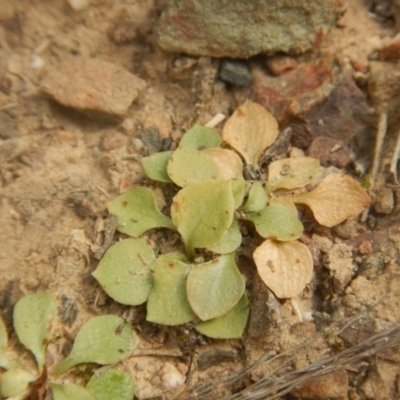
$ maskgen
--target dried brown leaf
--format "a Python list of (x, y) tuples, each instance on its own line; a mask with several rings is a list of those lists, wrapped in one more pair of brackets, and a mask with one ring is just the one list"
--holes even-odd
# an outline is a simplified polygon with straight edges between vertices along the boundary
[(243, 166), (242, 161), (238, 155), (234, 152), (230, 150), (221, 148), (206, 148), (201, 151), (210, 156), (218, 167), (219, 171), (218, 179), (226, 180), (237, 179), (242, 179), (242, 172)]
[(305, 204), (312, 210), (315, 218), (320, 224), (328, 227), (332, 227), (344, 221), (348, 218), (358, 214), (370, 205), (371, 200), (367, 193), (363, 190), (357, 182), (349, 176), (337, 174), (330, 174), (323, 179), (317, 188), (309, 192), (292, 196), (292, 200), (296, 203)]
[(267, 147), (274, 143), (279, 133), (276, 119), (265, 108), (258, 104), (247, 100), (242, 106), (238, 107), (230, 118), (229, 118), (224, 126), (222, 133), (223, 140), (242, 155), (247, 164), (251, 165), (257, 170), (258, 158)]
[(312, 276), (313, 264), (312, 256), (308, 248), (304, 244), (294, 241), (282, 242), (268, 239), (260, 246), (255, 251), (253, 256), (259, 275), (264, 282), (275, 294), (279, 298), (291, 298), (302, 292), (303, 289), (310, 280)]
[(285, 189), (292, 189), (302, 187), (311, 182), (319, 173), (320, 169), (319, 162), (317, 159), (309, 157), (296, 157), (294, 158), (281, 159), (271, 163), (268, 168), (269, 176), (267, 185), (270, 192), (280, 188)]

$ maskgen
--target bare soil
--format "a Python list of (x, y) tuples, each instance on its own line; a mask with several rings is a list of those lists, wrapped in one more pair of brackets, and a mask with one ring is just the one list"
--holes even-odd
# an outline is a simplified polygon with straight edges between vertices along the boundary
[[(399, 258), (400, 245), (399, 204), (400, 192), (387, 170), (398, 130), (398, 121), (392, 111), (376, 184), (371, 194), (375, 202), (390, 202), (375, 209), (334, 229), (309, 228), (305, 242), (315, 251), (316, 267), (315, 277), (299, 300), (300, 314), (295, 312), (290, 302), (273, 300), (250, 271), (249, 288), (255, 292), (249, 330), (241, 341), (213, 341), (196, 333), (190, 326), (172, 329), (146, 323), (144, 307), (124, 307), (110, 300), (90, 274), (98, 264), (92, 252), (98, 233), (98, 225), (106, 216), (106, 203), (119, 193), (143, 181), (140, 156), (147, 154), (151, 144), (144, 139), (151, 127), (156, 127), (162, 139), (172, 138), (172, 147), (194, 120), (204, 124), (219, 112), (228, 115), (247, 98), (255, 95), (251, 89), (227, 85), (217, 78), (220, 60), (165, 54), (158, 50), (153, 40), (153, 28), (164, 2), (95, 0), (83, 11), (73, 11), (65, 0), (40, 1), (22, 0), (15, 2), (0, 0), (0, 137), (1, 180), (0, 186), (0, 308), (7, 324), (11, 326), (13, 304), (25, 294), (41, 291), (49, 292), (59, 304), (62, 338), (50, 346), (49, 367), (69, 351), (72, 341), (82, 324), (92, 316), (110, 313), (121, 315), (134, 325), (141, 339), (141, 346), (122, 366), (132, 374), (139, 399), (188, 397), (195, 385), (236, 374), (270, 351), (285, 352), (318, 334), (332, 322), (366, 312), (361, 324), (341, 336), (321, 337), (306, 346), (305, 353), (298, 352), (290, 367), (298, 369), (319, 363), (323, 349), (336, 354), (400, 324), (400, 281)], [(59, 63), (71, 55), (96, 58), (114, 63), (145, 80), (147, 86), (121, 122), (89, 117), (56, 104), (37, 90), (42, 67)], [(354, 0), (348, 4), (346, 13), (319, 46), (298, 60), (331, 60), (358, 83), (366, 98), (365, 125), (369, 134), (360, 138), (364, 152), (353, 146), (354, 163), (348, 165), (348, 172), (361, 180), (353, 165), (371, 166), (376, 126), (380, 105), (369, 101), (365, 79), (371, 59), (376, 58), (378, 50), (397, 34), (395, 16), (376, 13), (372, 3)], [(338, 395), (328, 394), (322, 389), (313, 395), (301, 390), (281, 398), (395, 399), (400, 397), (400, 355), (398, 347), (386, 352), (357, 357), (339, 368), (345, 376)], [(231, 391), (238, 393), (264, 377), (278, 365), (261, 363), (243, 378), (222, 388), (214, 388), (208, 399), (231, 398)], [(264, 68), (265, 56), (248, 61), (253, 70)], [(174, 376), (183, 376), (187, 383), (175, 386)], [(80, 383), (82, 374), (71, 373), (68, 379)], [(252, 268), (243, 254), (244, 274)], [(273, 398), (268, 394), (251, 394), (250, 398)], [(336, 246), (334, 251), (326, 250), (326, 239)], [(334, 272), (336, 265), (342, 265), (345, 276)], [(390, 298), (367, 311), (388, 293)]]

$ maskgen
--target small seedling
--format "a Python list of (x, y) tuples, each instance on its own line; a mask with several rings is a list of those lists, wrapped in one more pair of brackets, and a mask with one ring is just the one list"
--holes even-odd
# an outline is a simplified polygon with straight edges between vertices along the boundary
[[(317, 159), (306, 157), (279, 159), (268, 166), (267, 180), (259, 170), (259, 159), (265, 150), (274, 143), (278, 136), (278, 125), (274, 117), (260, 105), (247, 100), (228, 120), (220, 134), (212, 128), (196, 125), (184, 134), (176, 150), (158, 153), (142, 159), (142, 165), (147, 176), (154, 181), (172, 185), (177, 191), (167, 216), (158, 209), (154, 190), (139, 185), (108, 203), (108, 211), (117, 217), (117, 230), (133, 238), (122, 240), (111, 247), (100, 262), (93, 275), (112, 298), (122, 304), (137, 305), (147, 302), (147, 320), (164, 325), (177, 325), (192, 321), (199, 332), (214, 338), (237, 338), (241, 336), (246, 324), (249, 306), (245, 290), (245, 283), (236, 263), (236, 252), (242, 244), (241, 221), (251, 221), (258, 235), (266, 239), (254, 252), (254, 260), (261, 278), (279, 299), (291, 298), (301, 293), (312, 276), (312, 256), (307, 246), (297, 241), (303, 235), (303, 226), (298, 217), (296, 203), (309, 206), (319, 224), (332, 227), (359, 213), (370, 204), (370, 198), (355, 180), (345, 175), (329, 174), (310, 192), (304, 187), (315, 182), (322, 170)], [(153, 228), (169, 228), (180, 234), (186, 253), (161, 254), (157, 259), (151, 246), (141, 236)]]
[(134, 393), (134, 386), (129, 374), (116, 368), (112, 368), (91, 377), (85, 388), (71, 383), (60, 383), (60, 376), (74, 366), (85, 363), (94, 363), (104, 365), (115, 364), (127, 358), (138, 344), (138, 340), (130, 325), (121, 318), (113, 315), (105, 315), (92, 318), (86, 322), (78, 333), (71, 352), (57, 367), (47, 367), (45, 353), (48, 344), (53, 338), (57, 307), (51, 296), (44, 293), (35, 293), (22, 298), (15, 304), (13, 319), (15, 332), (19, 340), (34, 356), (37, 366), (36, 370), (32, 370), (24, 365), (23, 361), (15, 359), (8, 348), (8, 338), (6, 328), (0, 317), (0, 367), (6, 371), (0, 375), (0, 397), (15, 400), (38, 397), (33, 391), (50, 389), (54, 400), (65, 400), (78, 399), (99, 400), (112, 399), (131, 400)]

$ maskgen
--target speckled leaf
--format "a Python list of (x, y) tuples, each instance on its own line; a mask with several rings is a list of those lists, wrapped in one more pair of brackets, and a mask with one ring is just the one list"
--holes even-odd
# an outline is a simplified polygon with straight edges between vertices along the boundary
[(133, 398), (135, 389), (134, 384), (130, 376), (127, 372), (121, 371), (113, 368), (101, 373), (95, 373), (88, 382), (86, 389), (96, 400), (108, 400), (112, 399), (117, 400), (132, 400)]
[(241, 208), (242, 211), (247, 212), (259, 212), (267, 205), (268, 199), (267, 195), (263, 186), (260, 181), (255, 181), (252, 185), (249, 192), (248, 197), (245, 204)]
[(296, 241), (281, 242), (268, 239), (254, 251), (253, 257), (259, 274), (264, 282), (275, 294), (279, 298), (291, 298), (302, 292), (306, 285), (310, 280), (312, 276), (313, 266), (312, 256), (308, 248), (303, 244)]
[(176, 259), (168, 254), (159, 257), (154, 265), (154, 284), (149, 296), (147, 304), (147, 319), (148, 321), (165, 325), (177, 325), (186, 323), (192, 320), (196, 316), (191, 308), (187, 299), (186, 288), (186, 279), (189, 269), (189, 265)]
[(199, 150), (206, 147), (218, 147), (221, 143), (222, 139), (220, 134), (214, 129), (196, 124), (191, 128), (183, 135), (179, 145), (180, 148), (188, 148), (196, 150)]
[(19, 399), (23, 399), (27, 398), (28, 388), (29, 384), (37, 379), (37, 377), (29, 371), (21, 366), (18, 368), (14, 368), (7, 371), (0, 375), (0, 395), (2, 398)]
[(309, 157), (295, 157), (275, 161), (269, 165), (268, 170), (269, 173), (268, 178), (267, 187), (269, 192), (279, 189), (292, 189), (305, 186), (317, 177), (320, 171), (319, 160)]
[(92, 274), (109, 296), (119, 303), (129, 305), (138, 305), (144, 303), (147, 299), (153, 283), (151, 272), (151, 266), (155, 260), (154, 252), (150, 246), (141, 239), (126, 239), (115, 244), (109, 248)]
[(85, 400), (99, 400), (94, 397), (85, 389), (73, 383), (61, 384), (50, 383), (49, 386), (53, 396), (53, 400), (70, 400), (74, 399)]
[(246, 325), (249, 312), (249, 303), (246, 296), (244, 294), (236, 306), (235, 306), (223, 316), (207, 321), (201, 322), (195, 325), (195, 329), (202, 334), (215, 339), (231, 339), (240, 338), (242, 335)]
[(38, 365), (39, 372), (41, 372), (45, 361), (45, 352), (47, 344), (51, 337), (49, 327), (52, 320), (56, 316), (57, 308), (51, 296), (45, 293), (35, 293), (23, 297), (15, 304), (13, 316), (14, 328), (21, 343), (34, 354)]
[(245, 286), (243, 278), (235, 262), (235, 254), (231, 253), (219, 257), (211, 261), (195, 265), (191, 269), (187, 278), (187, 294), (189, 302), (193, 310), (203, 321), (219, 317), (225, 314), (237, 304), (244, 292)]
[(147, 157), (143, 157), (141, 161), (144, 171), (149, 178), (156, 181), (168, 183), (172, 182), (167, 172), (167, 166), (170, 160), (173, 153), (172, 151), (167, 151), (163, 152), (157, 153), (151, 155)]
[(84, 324), (76, 336), (73, 347), (70, 353), (56, 368), (54, 372), (57, 377), (72, 367), (81, 363), (113, 364), (122, 361), (130, 355), (132, 351), (138, 344), (138, 340), (130, 325), (125, 322), (123, 318), (113, 315), (101, 315), (103, 316), (93, 317)]
[(358, 214), (370, 205), (371, 200), (368, 195), (355, 180), (346, 175), (334, 174), (330, 174), (323, 179), (317, 188), (307, 193), (300, 194), (292, 196), (292, 200), (296, 203), (304, 204), (310, 207), (313, 213), (315, 218), (320, 224), (328, 227), (332, 227), (339, 224), (348, 218)]
[(250, 213), (246, 214), (245, 219), (253, 222), (257, 231), (262, 237), (285, 241), (298, 239), (303, 234), (303, 226), (298, 217), (296, 208), (293, 203), (276, 198), (270, 201), (270, 203), (257, 213)]
[(213, 160), (212, 157), (200, 151), (188, 148), (178, 148), (173, 154), (167, 168), (168, 174), (172, 181), (179, 186), (183, 187), (196, 182), (208, 179), (214, 179), (218, 177), (219, 172), (219, 168)]
[(221, 148), (207, 148), (201, 151), (210, 156), (218, 167), (219, 168), (218, 179), (228, 180), (235, 179), (243, 179), (242, 171), (243, 167), (242, 161), (238, 155), (234, 152), (230, 150)]
[(155, 228), (160, 228), (162, 227), (174, 229), (171, 219), (160, 212), (157, 205), (155, 194), (151, 189), (144, 187), (136, 187), (121, 195), (107, 204), (109, 213), (117, 216), (117, 229), (121, 232), (133, 237), (138, 237), (148, 230)]
[(223, 140), (229, 144), (233, 148), (242, 155), (246, 163), (252, 165), (254, 169), (258, 169), (258, 158), (267, 147), (274, 143), (279, 133), (277, 121), (265, 108), (258, 104), (247, 100), (243, 105), (237, 108), (233, 114), (228, 120), (224, 126), (222, 133)]
[(209, 247), (208, 250), (218, 254), (226, 254), (234, 252), (240, 245), (242, 240), (242, 236), (238, 225), (236, 221), (237, 220), (233, 220), (232, 224), (224, 236), (220, 240), (220, 241), (213, 246)]
[(189, 258), (193, 258), (195, 248), (205, 248), (213, 245), (217, 243), (227, 231), (233, 220), (234, 200), (230, 181), (210, 180), (205, 180), (185, 187), (174, 197), (171, 209), (171, 214), (173, 222), (184, 241)]

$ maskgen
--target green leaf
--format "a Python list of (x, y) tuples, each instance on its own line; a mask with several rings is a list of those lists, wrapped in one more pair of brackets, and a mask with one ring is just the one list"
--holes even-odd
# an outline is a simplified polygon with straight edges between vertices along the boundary
[(235, 254), (231, 253), (219, 257), (209, 262), (198, 264), (193, 266), (188, 275), (186, 287), (189, 302), (193, 310), (203, 321), (219, 317), (225, 314), (237, 304), (244, 292), (245, 286), (244, 280), (235, 262)]
[(55, 317), (57, 311), (56, 306), (51, 296), (45, 293), (35, 293), (21, 298), (15, 305), (13, 314), (14, 328), (21, 343), (34, 354), (38, 365), (39, 373), (41, 373), (45, 359), (45, 352), (47, 344), (51, 337), (49, 330), (50, 321)]
[(73, 383), (61, 384), (50, 383), (49, 386), (52, 392), (53, 396), (53, 400), (70, 400), (74, 399), (85, 400), (97, 400), (97, 398), (93, 397), (87, 390)]
[(233, 220), (232, 224), (224, 236), (220, 240), (220, 241), (213, 246), (207, 248), (208, 250), (218, 254), (227, 254), (232, 252), (236, 250), (240, 245), (242, 240), (242, 236), (238, 225), (236, 221), (237, 220)]
[(109, 296), (119, 303), (129, 305), (138, 305), (144, 303), (147, 299), (152, 286), (152, 282), (151, 266), (155, 260), (154, 252), (150, 246), (141, 239), (127, 239), (117, 243), (108, 249), (95, 270), (92, 274)]
[(235, 209), (239, 208), (243, 201), (245, 192), (245, 182), (242, 178), (237, 180), (232, 180), (231, 183), (232, 191), (234, 198), (234, 207)]
[(102, 373), (93, 375), (86, 386), (86, 390), (97, 400), (108, 400), (112, 399), (119, 400), (132, 400), (134, 395), (135, 388), (132, 379), (128, 373), (112, 368)]
[(291, 298), (301, 293), (312, 277), (313, 265), (313, 259), (310, 251), (304, 244), (294, 241), (281, 242), (269, 239), (264, 242), (254, 251), (253, 256), (259, 275), (264, 282), (275, 294), (279, 298)]
[(267, 147), (274, 143), (279, 133), (277, 121), (264, 107), (256, 103), (247, 100), (242, 106), (238, 107), (225, 124), (222, 133), (223, 140), (229, 144), (233, 148), (242, 155), (247, 164), (251, 164), (256, 171), (258, 168), (258, 158)]
[(144, 171), (149, 178), (155, 181), (170, 183), (172, 182), (167, 172), (167, 166), (170, 160), (173, 153), (172, 151), (166, 151), (164, 152), (156, 153), (147, 157), (143, 157), (141, 161)]
[(33, 382), (37, 377), (30, 372), (26, 369), (22, 367), (19, 368), (11, 369), (7, 371), (0, 376), (0, 396), (6, 398), (12, 398), (16, 397), (25, 398), (27, 391), (29, 383)]
[(234, 199), (230, 181), (210, 180), (205, 180), (185, 187), (174, 197), (171, 209), (171, 214), (172, 220), (178, 231), (182, 237), (189, 257), (193, 258), (195, 248), (204, 248), (212, 246), (218, 242), (227, 231), (233, 221), (234, 203)]
[(214, 129), (196, 124), (191, 128), (183, 135), (179, 145), (180, 148), (187, 148), (197, 150), (204, 148), (213, 147), (219, 147), (221, 143), (222, 139), (220, 134)]
[(292, 203), (275, 198), (258, 213), (249, 213), (245, 215), (245, 219), (253, 222), (257, 231), (262, 237), (285, 241), (298, 239), (302, 235), (304, 227), (298, 217), (296, 208)]
[(263, 186), (260, 181), (255, 181), (250, 189), (248, 197), (246, 202), (241, 208), (242, 211), (247, 212), (259, 212), (267, 205), (268, 199), (267, 195)]
[(318, 176), (320, 169), (319, 161), (316, 159), (308, 157), (295, 157), (275, 161), (268, 166), (268, 180), (267, 185), (269, 193), (270, 192), (280, 189), (292, 189), (302, 187), (313, 181)]
[(101, 365), (118, 363), (128, 357), (132, 351), (138, 344), (138, 340), (130, 325), (125, 322), (123, 318), (112, 315), (102, 315), (104, 316), (93, 317), (83, 325), (77, 335), (72, 349), (70, 353), (56, 368), (54, 372), (56, 376), (61, 375), (73, 366), (83, 363), (96, 363)]
[(249, 303), (245, 294), (244, 294), (237, 305), (235, 306), (223, 316), (211, 320), (198, 323), (194, 328), (200, 333), (212, 338), (219, 339), (231, 339), (240, 338), (242, 335), (246, 325), (249, 312)]
[(176, 253), (168, 254), (159, 257), (154, 265), (154, 284), (149, 296), (147, 304), (147, 321), (167, 325), (177, 325), (186, 323), (192, 320), (196, 316), (191, 308), (187, 299), (186, 288), (186, 277), (189, 270), (189, 265), (176, 259)]
[(188, 148), (178, 148), (173, 154), (167, 168), (168, 174), (172, 181), (179, 186), (183, 187), (196, 182), (205, 180), (218, 178), (219, 173), (219, 169), (217, 165), (213, 160), (212, 157), (200, 151)]
[(133, 237), (138, 237), (148, 230), (162, 227), (174, 229), (170, 218), (161, 213), (157, 205), (155, 194), (151, 189), (144, 187), (136, 187), (125, 193), (108, 203), (107, 207), (109, 212), (117, 216), (117, 229), (121, 232)]

